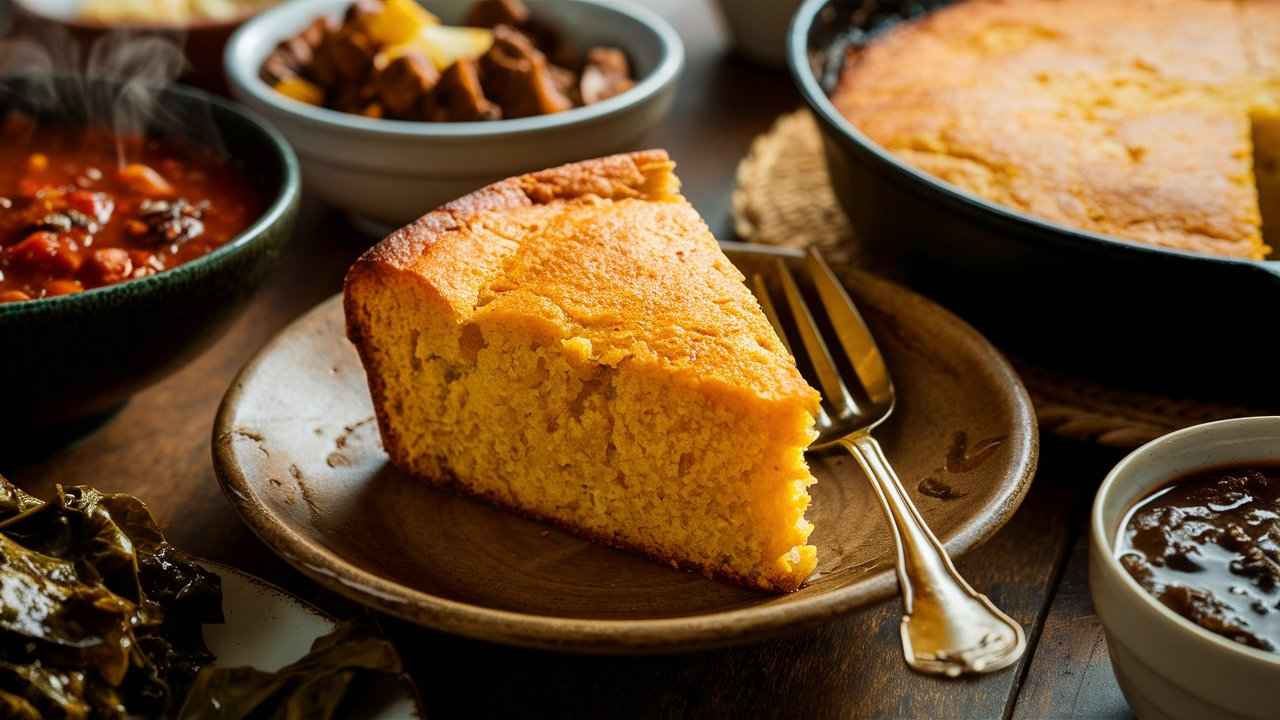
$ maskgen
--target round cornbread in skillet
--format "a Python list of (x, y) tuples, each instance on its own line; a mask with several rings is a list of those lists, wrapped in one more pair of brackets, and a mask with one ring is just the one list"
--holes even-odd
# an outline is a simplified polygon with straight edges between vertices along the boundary
[(1262, 238), (1263, 206), (1275, 204), (1264, 169), (1274, 150), (1262, 128), (1277, 98), (1278, 69), (1261, 58), (1280, 36), (1273, 0), (970, 0), (959, 2), (891, 30), (851, 56), (832, 99), (841, 113), (872, 139), (911, 164), (976, 195), (1063, 224), (1154, 245), (1227, 256), (1261, 258), (1268, 252)]
[(775, 591), (794, 591), (816, 567), (816, 549), (806, 543), (812, 527), (804, 518), (811, 478), (803, 453), (813, 438), (818, 395), (804, 380), (737, 270), (724, 256), (705, 224), (679, 192), (673, 163), (659, 150), (587, 161), (502, 181), (444, 206), (382, 240), (351, 268), (345, 286), (346, 325), (366, 369), (381, 433), (392, 463), (434, 485), (456, 489), (609, 543), (743, 584)]

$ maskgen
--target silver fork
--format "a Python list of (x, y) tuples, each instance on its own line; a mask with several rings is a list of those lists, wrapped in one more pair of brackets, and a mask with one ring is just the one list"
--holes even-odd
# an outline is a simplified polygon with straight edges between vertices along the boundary
[[(824, 330), (815, 320), (796, 277), (781, 258), (772, 261), (772, 285), (763, 273), (752, 276), (752, 288), (780, 338), (792, 349), (772, 296), (780, 293), (801, 341), (800, 365), (810, 367), (822, 392), (822, 404), (816, 424), (820, 434), (811, 451), (842, 446), (853, 456), (870, 479), (893, 531), (896, 550), (896, 569), (905, 609), (900, 629), (905, 661), (915, 671), (950, 676), (997, 671), (1016, 662), (1026, 649), (1023, 628), (976, 591), (959, 575), (943, 546), (928, 527), (870, 431), (890, 416), (896, 398), (885, 362), (871, 334), (850, 298), (820, 255), (811, 249), (804, 261), (805, 273), (827, 317), (829, 329)], [(861, 391), (856, 399), (841, 376), (829, 346), (841, 348), (853, 369)]]

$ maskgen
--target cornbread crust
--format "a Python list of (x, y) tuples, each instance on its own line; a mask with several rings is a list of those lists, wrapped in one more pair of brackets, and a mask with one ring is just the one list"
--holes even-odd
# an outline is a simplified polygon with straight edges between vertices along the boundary
[[(814, 482), (803, 462), (803, 449), (811, 440), (818, 395), (805, 382), (735, 269), (724, 257), (694, 210), (682, 198), (665, 151), (647, 151), (584, 162), (503, 181), (446, 205), (386, 238), (357, 262), (347, 276), (344, 302), (349, 335), (365, 364), (383, 441), (394, 463), (433, 483), (551, 523), (599, 542), (644, 553), (671, 564), (753, 587), (779, 591), (795, 590), (816, 564), (815, 549), (802, 543), (812, 528), (803, 521), (804, 485)], [(450, 463), (468, 458), (424, 457), (422, 438), (406, 437), (395, 416), (404, 391), (387, 385), (393, 369), (375, 337), (378, 318), (369, 310), (380, 296), (401, 293), (444, 306), (461, 333), (454, 349), (466, 356), (470, 328), (484, 328), (478, 363), (487, 347), (515, 352), (502, 344), (510, 327), (526, 328), (535, 338), (542, 384), (565, 368), (593, 377), (579, 388), (589, 402), (603, 402), (598, 383), (632, 401), (635, 387), (617, 378), (639, 378), (666, 389), (651, 397), (639, 395), (654, 407), (670, 396), (669, 413), (683, 423), (699, 417), (681, 410), (689, 403), (707, 402), (707, 417), (742, 417), (761, 442), (781, 443), (782, 455), (765, 455), (776, 467), (747, 471), (748, 486), (764, 493), (735, 499), (738, 514), (764, 519), (800, 510), (793, 531), (763, 533), (759, 568), (727, 555), (721, 562), (687, 555), (636, 538), (645, 532), (614, 532), (579, 522), (532, 485), (522, 490), (455, 469)], [(670, 481), (707, 472), (687, 446)], [(633, 452), (610, 441), (606, 459)], [(523, 431), (549, 442), (537, 422)], [(645, 432), (622, 417), (623, 432)], [(756, 451), (749, 435), (742, 456)], [(577, 442), (591, 445), (600, 439), (582, 436)]]
[(1160, 246), (1235, 257), (1260, 258), (1266, 254), (1252, 163), (1250, 112), (1257, 106), (1259, 83), (1279, 76), (1258, 63), (1268, 45), (1248, 33), (1273, 37), (1274, 20), (1250, 19), (1246, 13), (1274, 13), (1277, 3), (1266, 0), (1129, 0), (966, 0), (894, 28), (850, 58), (832, 99), (839, 110), (871, 139), (918, 168), (979, 196), (1063, 224)]

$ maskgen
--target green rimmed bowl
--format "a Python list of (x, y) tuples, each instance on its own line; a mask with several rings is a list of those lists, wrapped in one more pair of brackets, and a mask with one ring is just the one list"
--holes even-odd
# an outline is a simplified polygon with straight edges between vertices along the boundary
[[(296, 157), (283, 137), (261, 119), (222, 100), (190, 88), (171, 86), (158, 90), (158, 112), (149, 132), (220, 144), (262, 196), (266, 210), (245, 231), (207, 255), (158, 274), (72, 295), (0, 304), (0, 449), (24, 449), (119, 406), (131, 395), (186, 364), (220, 337), (269, 273), (292, 232), (298, 206), (300, 181)], [(105, 81), (24, 76), (0, 78), (0, 116), (17, 109), (42, 117), (74, 122), (87, 121), (95, 98), (113, 97), (113, 86)]]

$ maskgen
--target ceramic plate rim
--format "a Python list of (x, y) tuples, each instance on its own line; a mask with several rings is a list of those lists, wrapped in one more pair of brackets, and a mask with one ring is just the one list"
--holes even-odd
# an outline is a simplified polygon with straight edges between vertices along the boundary
[(339, 621), (334, 615), (305, 600), (273, 583), (241, 569), (223, 562), (196, 555), (188, 555), (189, 559), (196, 564), (220, 576), (225, 573), (232, 573), (277, 595), (282, 596), (305, 611), (322, 619), (335, 627)]
[[(233, 415), (245, 388), (257, 369), (290, 334), (290, 330), (342, 300), (340, 293), (321, 302), (281, 330), (255, 354), (233, 380), (219, 408), (213, 428), (212, 451), (215, 474), (227, 498), (252, 531), (277, 554), (305, 575), (353, 600), (417, 624), (478, 639), (529, 647), (597, 654), (658, 653), (724, 646), (775, 635), (791, 628), (811, 625), (897, 593), (893, 567), (888, 567), (856, 583), (798, 600), (676, 617), (635, 620), (570, 618), (531, 614), (476, 605), (431, 594), (376, 575), (301, 535), (286, 523), (277, 521), (271, 511), (255, 497), (252, 484), (234, 460)], [(1004, 378), (1017, 422), (1020, 443), (1009, 476), (1002, 480), (999, 491), (944, 544), (953, 558), (962, 556), (1001, 529), (1023, 501), (1036, 471), (1039, 448), (1038, 426), (1029, 395), (1012, 366), (986, 339), (960, 318), (913, 291), (873, 275), (861, 273), (921, 303), (973, 340), (994, 373)], [(751, 251), (780, 256), (799, 256), (796, 250), (725, 242), (725, 250)]]
[[(291, 592), (254, 574), (223, 562), (196, 555), (189, 555), (188, 558), (197, 565), (223, 578), (227, 575), (234, 575), (254, 586), (260, 591), (274, 595), (288, 604), (295, 606), (297, 610), (313, 616), (328, 625), (330, 632), (342, 622), (338, 617)], [(416, 684), (406, 684), (405, 692), (412, 703), (414, 714), (410, 720), (425, 718), (424, 708)], [(210, 667), (229, 667), (222, 664), (222, 658), (216, 656)], [(205, 627), (217, 627), (214, 623)]]

